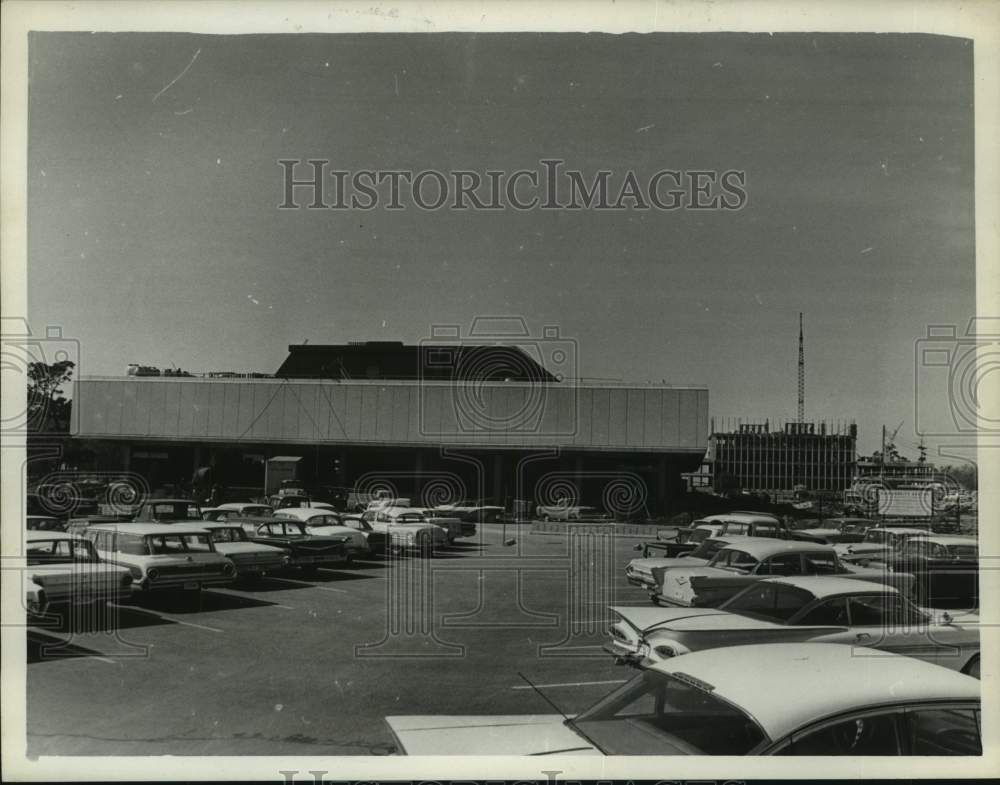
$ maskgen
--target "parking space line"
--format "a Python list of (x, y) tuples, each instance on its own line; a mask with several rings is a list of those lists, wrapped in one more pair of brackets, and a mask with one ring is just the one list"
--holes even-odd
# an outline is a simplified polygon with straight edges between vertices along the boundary
[(142, 608), (131, 606), (124, 606), (113, 603), (108, 603), (116, 607), (143, 613), (154, 616), (168, 622), (213, 632), (223, 634), (224, 630), (179, 619)]
[(513, 690), (529, 690), (537, 688), (550, 688), (573, 687), (597, 685), (618, 684), (626, 683), (628, 679), (616, 679), (614, 680), (607, 680), (578, 682), (529, 685), (514, 685), (509, 688)]

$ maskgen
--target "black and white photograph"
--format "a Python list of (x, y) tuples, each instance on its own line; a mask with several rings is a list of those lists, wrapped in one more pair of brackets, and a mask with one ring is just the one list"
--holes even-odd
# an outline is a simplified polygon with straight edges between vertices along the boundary
[(966, 776), (996, 772), (996, 558), (1000, 387), (996, 131), (1000, 7), (987, 3), (845, 4), (834, 18), (809, 3), (621, 3), (505, 4), (365, 3), (12, 3), (4, 9), (2, 424), (5, 768), (16, 778), (203, 779), (216, 769), (283, 783), (417, 776), (520, 776), (552, 783), (590, 777), (706, 775), (781, 771), (786, 776)]

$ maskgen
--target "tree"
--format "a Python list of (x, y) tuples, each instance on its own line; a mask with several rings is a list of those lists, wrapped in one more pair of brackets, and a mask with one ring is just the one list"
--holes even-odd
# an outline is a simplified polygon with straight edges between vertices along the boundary
[(939, 471), (960, 485), (967, 490), (976, 490), (978, 486), (978, 470), (976, 465), (971, 463), (957, 465), (952, 465), (941, 467)]
[(62, 386), (70, 381), (76, 364), (68, 359), (51, 364), (36, 362), (30, 363), (28, 369), (27, 409), (28, 429), (35, 432), (69, 432), (71, 402), (64, 397)]

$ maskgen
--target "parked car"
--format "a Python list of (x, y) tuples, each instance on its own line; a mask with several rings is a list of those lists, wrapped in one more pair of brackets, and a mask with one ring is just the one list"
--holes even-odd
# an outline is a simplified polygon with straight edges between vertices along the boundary
[(267, 506), (271, 507), (274, 511), (281, 509), (285, 509), (303, 507), (308, 507), (311, 503), (311, 497), (289, 494), (282, 496), (272, 496), (267, 498)]
[(65, 531), (67, 523), (55, 517), (46, 515), (26, 515), (26, 529), (33, 531)]
[(604, 521), (611, 520), (610, 516), (601, 512), (595, 507), (570, 504), (567, 500), (562, 500), (553, 505), (537, 505), (536, 510), (536, 517), (544, 521), (576, 521), (580, 522), (593, 521)]
[(868, 528), (861, 542), (857, 543), (837, 544), (836, 549), (841, 559), (858, 563), (864, 563), (869, 560), (886, 558), (901, 546), (911, 537), (929, 534), (930, 526), (896, 525), (882, 525)]
[(93, 525), (106, 523), (113, 524), (127, 522), (127, 519), (122, 519), (115, 516), (91, 515), (93, 516), (85, 516), (69, 518), (66, 525), (66, 532), (78, 536), (82, 536), (86, 529)]
[(131, 596), (133, 577), (129, 569), (102, 561), (91, 543), (87, 539), (56, 531), (27, 531), (25, 537), (25, 563), (24, 578), (27, 584), (26, 595), (29, 601), (28, 610), (36, 614), (43, 614), (54, 606), (79, 606), (102, 605), (108, 601), (116, 601)]
[(474, 525), (478, 523), (497, 523), (502, 521), (505, 515), (505, 507), (494, 505), (486, 505), (473, 501), (466, 500), (450, 504), (439, 505), (434, 508), (439, 513), (458, 517), (464, 523), (474, 524), (472, 534), (466, 534), (462, 536), (471, 536), (475, 534)]
[(745, 511), (736, 511), (729, 513), (709, 515), (694, 521), (687, 527), (676, 527), (674, 536), (657, 531), (657, 540), (643, 545), (643, 556), (659, 551), (666, 557), (676, 557), (692, 550), (707, 539), (725, 535), (732, 536), (737, 535), (758, 536), (776, 538), (788, 536), (788, 530), (780, 519), (770, 514)]
[(270, 515), (274, 512), (271, 507), (266, 505), (250, 502), (226, 502), (218, 505), (215, 509), (228, 512), (230, 518), (234, 512), (237, 516), (250, 517), (265, 517)]
[(190, 499), (176, 498), (153, 498), (142, 503), (133, 518), (134, 522), (151, 522), (168, 523), (182, 521), (195, 521), (202, 520), (201, 509), (197, 502)]
[(754, 755), (871, 756), (982, 755), (980, 682), (968, 676), (915, 659), (860, 647), (808, 642), (763, 644), (702, 651), (654, 663), (590, 708), (571, 718), (558, 715), (428, 716), (388, 716), (386, 720), (399, 752), (412, 755), (600, 755)]
[(437, 512), (430, 508), (409, 507), (409, 509), (422, 514), (426, 522), (442, 529), (445, 533), (448, 546), (452, 545), (456, 539), (463, 537), (463, 522), (456, 516), (452, 516)]
[(792, 539), (830, 545), (839, 544), (853, 544), (863, 542), (865, 534), (861, 532), (846, 532), (834, 527), (825, 526), (793, 530), (788, 537)]
[(207, 587), (230, 584), (236, 577), (236, 568), (232, 561), (218, 552), (208, 532), (197, 524), (181, 523), (100, 523), (86, 527), (83, 536), (92, 543), (102, 559), (129, 569), (132, 575), (134, 587), (142, 592), (176, 590), (197, 591)]
[(237, 521), (244, 529), (251, 541), (285, 549), (291, 554), (291, 565), (299, 568), (306, 574), (315, 573), (319, 568), (340, 565), (348, 561), (347, 545), (348, 537), (340, 534), (329, 536), (314, 535), (309, 533), (304, 523), (290, 518), (268, 517), (267, 518), (241, 519)]
[(716, 537), (723, 527), (723, 523), (712, 523), (701, 520), (696, 520), (690, 526), (672, 527), (665, 530), (657, 530), (655, 540), (646, 542), (642, 545), (643, 558), (647, 558), (653, 553), (663, 554), (661, 558), (675, 558), (692, 551), (707, 539)]
[(228, 521), (204, 522), (202, 528), (208, 532), (218, 552), (231, 560), (236, 567), (238, 578), (251, 579), (282, 570), (290, 565), (292, 561), (291, 553), (285, 548), (251, 541), (242, 526), (237, 523)]
[(652, 602), (683, 606), (715, 607), (751, 583), (771, 576), (822, 575), (848, 577), (895, 586), (905, 593), (912, 589), (913, 575), (844, 563), (839, 560), (833, 546), (796, 541), (746, 537), (719, 550), (707, 565), (694, 567), (652, 568), (657, 589), (651, 594)]
[(918, 604), (939, 608), (979, 608), (979, 560), (978, 541), (976, 537), (959, 535), (926, 535), (909, 537), (897, 551), (881, 562), (873, 561), (868, 564), (871, 568), (886, 567), (894, 572), (904, 572), (914, 575), (914, 599)]
[(369, 548), (374, 555), (381, 555), (386, 553), (389, 548), (389, 536), (384, 532), (375, 530), (371, 523), (364, 519), (359, 515), (350, 514), (340, 515), (341, 525), (355, 530), (359, 532), (366, 538)]
[(823, 576), (766, 578), (743, 589), (716, 608), (692, 608), (610, 607), (618, 619), (609, 629), (610, 643), (608, 649), (617, 660), (632, 663), (661, 660), (705, 649), (753, 643), (790, 642), (806, 640), (864, 646), (911, 656), (979, 677), (980, 642), (978, 614), (954, 618), (946, 612), (931, 613), (916, 607), (894, 588), (865, 581)]
[(369, 558), (372, 554), (373, 550), (366, 535), (355, 528), (344, 525), (339, 514), (325, 509), (312, 507), (278, 509), (274, 514), (275, 519), (286, 519), (301, 522), (306, 528), (307, 535), (339, 537), (344, 540), (348, 560), (355, 558)]
[(415, 549), (424, 555), (432, 556), (435, 549), (447, 545), (447, 535), (441, 527), (427, 523), (423, 514), (408, 507), (386, 507), (378, 509), (367, 510), (360, 517), (376, 531), (385, 534), (389, 539), (389, 548), (398, 551)]
[(631, 560), (625, 568), (625, 575), (628, 582), (653, 593), (659, 584), (653, 570), (660, 569), (668, 569), (707, 565), (721, 549), (741, 539), (741, 537), (724, 537), (714, 536), (703, 540), (693, 549), (682, 553), (675, 557), (645, 557)]

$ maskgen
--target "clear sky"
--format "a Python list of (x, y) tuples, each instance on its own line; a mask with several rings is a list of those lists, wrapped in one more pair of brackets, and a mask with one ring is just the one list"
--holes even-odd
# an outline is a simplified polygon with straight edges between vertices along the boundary
[[(120, 374), (130, 362), (191, 369), (276, 370), (291, 343), (334, 343), (360, 339), (419, 341), (434, 324), (468, 324), (479, 315), (521, 314), (536, 332), (551, 324), (576, 343), (582, 376), (707, 384), (715, 417), (795, 417), (798, 311), (806, 313), (807, 419), (857, 420), (863, 452), (878, 448), (881, 426), (905, 422), (897, 445), (914, 455), (914, 344), (931, 324), (966, 323), (974, 309), (972, 43), (963, 39), (892, 35), (369, 35), (231, 36), (41, 33), (30, 39), (29, 318), (36, 332), (53, 323), (80, 342), (82, 374)], [(584, 172), (634, 170), (647, 178), (660, 169), (746, 170), (749, 204), (741, 211), (387, 211), (280, 211), (282, 176), (278, 158), (327, 158), (338, 169), (537, 169), (540, 158), (555, 157)]]

